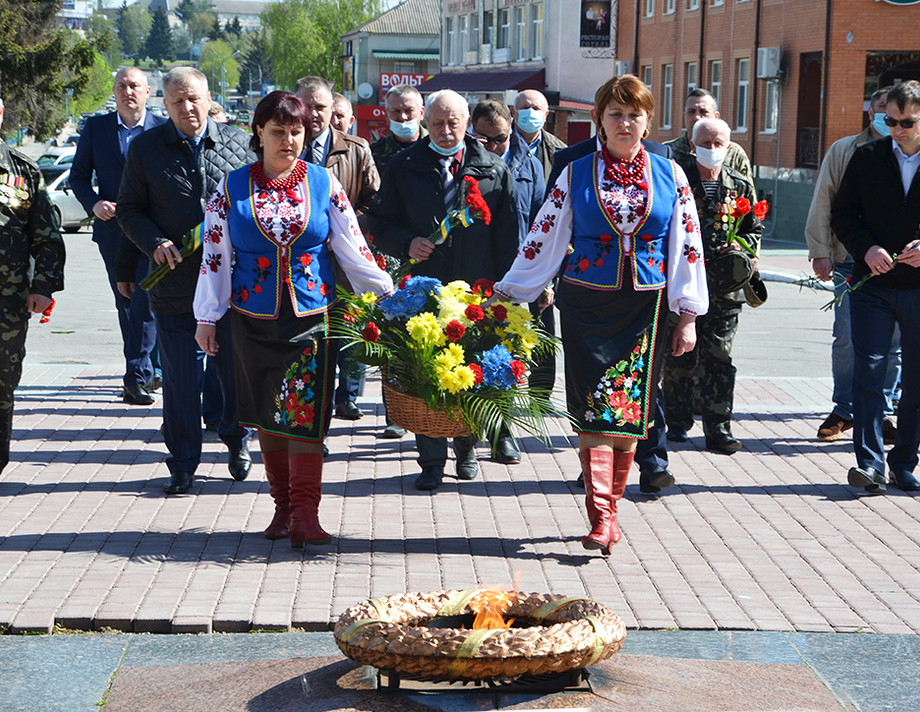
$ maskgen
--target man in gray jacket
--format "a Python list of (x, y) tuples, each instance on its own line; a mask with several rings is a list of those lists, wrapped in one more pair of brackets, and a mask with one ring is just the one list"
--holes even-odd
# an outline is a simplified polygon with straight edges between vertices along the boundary
[[(870, 125), (860, 133), (837, 140), (827, 152), (818, 175), (805, 229), (805, 235), (815, 275), (822, 281), (831, 281), (836, 273), (835, 297), (843, 294), (846, 289), (845, 280), (853, 275), (853, 258), (838, 240), (831, 229), (831, 207), (846, 169), (857, 147), (889, 135), (889, 129), (884, 123), (887, 95), (892, 87), (886, 87), (875, 92), (870, 99), (868, 113)], [(833, 341), (832, 346), (833, 410), (818, 428), (817, 436), (819, 440), (834, 441), (853, 426), (853, 394), (852, 389), (854, 357), (851, 335), (849, 298), (845, 297), (834, 309)], [(883, 439), (886, 444), (894, 444), (897, 431), (891, 417), (894, 413), (893, 401), (899, 385), (901, 366), (900, 338), (897, 329), (888, 358), (887, 378), (884, 391), (886, 403), (883, 424)]]
[[(182, 257), (181, 250), (204, 219), (204, 207), (224, 173), (256, 160), (249, 150), (249, 136), (234, 128), (208, 119), (211, 98), (205, 75), (193, 68), (181, 67), (171, 70), (164, 80), (164, 101), (171, 121), (143, 133), (131, 142), (116, 206), (116, 216), (126, 236), (151, 259), (151, 269), (166, 264), (170, 270), (150, 291), (150, 304), (156, 320), (163, 374), (164, 437), (169, 454), (167, 462), (171, 477), (163, 488), (168, 495), (188, 492), (201, 456), (200, 391), (198, 380), (198, 349), (194, 337), (196, 326), (192, 306), (201, 260), (201, 249)], [(247, 447), (248, 433), (237, 421), (232, 345), (228, 315), (218, 323), (218, 335), (222, 347), (216, 359), (224, 403), (218, 436), (229, 447), (229, 470), (235, 481), (245, 480), (252, 463)], [(120, 259), (119, 283), (132, 280), (133, 270)]]

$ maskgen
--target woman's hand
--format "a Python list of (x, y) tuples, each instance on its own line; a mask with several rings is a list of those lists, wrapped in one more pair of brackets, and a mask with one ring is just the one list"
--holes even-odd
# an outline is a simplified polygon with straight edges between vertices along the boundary
[(215, 357), (219, 349), (219, 345), (216, 336), (216, 326), (211, 324), (198, 324), (195, 336), (196, 341), (201, 349), (209, 356)]
[(671, 355), (678, 357), (693, 350), (696, 344), (695, 315), (687, 314), (681, 314), (673, 331), (671, 346)]
[(555, 295), (552, 287), (548, 285), (544, 290), (540, 297), (538, 299), (537, 303), (541, 313), (553, 304)]

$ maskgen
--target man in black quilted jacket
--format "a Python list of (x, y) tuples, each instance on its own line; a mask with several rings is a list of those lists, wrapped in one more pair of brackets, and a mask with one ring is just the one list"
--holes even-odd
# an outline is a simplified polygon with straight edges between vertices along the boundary
[[(238, 129), (207, 119), (211, 100), (205, 75), (189, 66), (172, 69), (163, 81), (164, 101), (170, 120), (131, 141), (117, 201), (116, 216), (126, 236), (150, 258), (151, 270), (166, 263), (171, 270), (150, 291), (150, 305), (156, 321), (163, 376), (164, 439), (170, 454), (166, 461), (171, 475), (163, 490), (169, 495), (188, 492), (201, 456), (200, 390), (198, 380), (198, 349), (194, 337), (196, 326), (192, 306), (201, 260), (201, 249), (182, 259), (180, 252), (187, 235), (203, 221), (205, 204), (224, 173), (256, 160), (248, 148), (249, 137)], [(234, 480), (243, 481), (251, 470), (247, 431), (238, 424), (229, 318), (218, 323), (218, 335), (222, 348), (216, 358), (224, 405), (218, 433), (229, 449), (229, 469)], [(120, 288), (128, 292), (134, 287), (130, 260), (120, 259), (116, 277)]]

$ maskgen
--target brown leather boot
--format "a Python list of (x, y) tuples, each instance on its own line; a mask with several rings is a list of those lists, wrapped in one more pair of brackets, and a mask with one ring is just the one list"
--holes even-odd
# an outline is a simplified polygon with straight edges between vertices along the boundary
[(582, 540), (583, 548), (590, 550), (600, 550), (605, 555), (609, 555), (609, 545), (611, 538), (610, 524), (613, 519), (613, 502), (611, 492), (613, 481), (614, 454), (609, 451), (591, 448), (581, 451), (579, 455), (583, 471), (586, 494), (585, 499), (591, 530)]
[(629, 475), (634, 459), (635, 451), (628, 452), (617, 450), (613, 450), (613, 478), (611, 490), (611, 518), (609, 531), (610, 535), (608, 548), (621, 540), (622, 534), (616, 518), (617, 512), (617, 503), (623, 496)]
[(286, 448), (278, 451), (268, 452), (263, 451), (262, 456), (266, 477), (270, 486), (270, 493), (275, 505), (275, 511), (272, 521), (264, 531), (264, 535), (267, 539), (274, 540), (283, 539), (289, 537), (289, 527), (291, 515), (289, 493), (289, 471), (288, 452)]
[(332, 536), (321, 528), (318, 518), (318, 508), (321, 500), (323, 459), (322, 454), (305, 453), (289, 456), (289, 466), (290, 476), (289, 481), (290, 503), (291, 512), (290, 535), (292, 548), (303, 548), (304, 544), (317, 545), (324, 545), (332, 542)]

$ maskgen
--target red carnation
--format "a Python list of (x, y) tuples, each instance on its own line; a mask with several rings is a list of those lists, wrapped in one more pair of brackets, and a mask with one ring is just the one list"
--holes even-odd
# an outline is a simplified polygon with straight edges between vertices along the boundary
[(379, 338), (379, 329), (374, 322), (369, 322), (362, 332), (362, 336), (368, 341), (373, 342), (377, 342)]
[(445, 326), (445, 332), (450, 342), (456, 342), (464, 336), (465, 332), (465, 328), (458, 320), (452, 320)]
[(477, 364), (470, 364), (468, 366), (474, 375), (474, 385), (478, 385), (482, 383), (484, 378), (483, 373), (483, 369)]
[(398, 289), (404, 289), (406, 285), (407, 281), (409, 277), (407, 274), (406, 276), (402, 277), (399, 282), (398, 285)]
[(507, 308), (500, 304), (496, 304), (491, 307), (491, 311), (493, 318), (497, 321), (502, 322), (506, 321), (507, 317)]
[(524, 363), (515, 359), (510, 361), (510, 366), (513, 373), (515, 377), (518, 382), (522, 382), (525, 375), (525, 367)]
[(477, 322), (483, 319), (485, 315), (483, 309), (479, 305), (471, 304), (465, 309), (464, 314), (470, 321)]
[(300, 260), (301, 264), (305, 267), (309, 266), (312, 263), (313, 259), (312, 255), (305, 253), (300, 256)]
[(267, 270), (271, 265), (270, 261), (267, 257), (261, 256), (258, 259), (258, 265), (261, 270)]
[(386, 258), (382, 255), (376, 255), (376, 262), (378, 266), (381, 270), (386, 270), (387, 265)]
[(493, 293), (494, 281), (486, 279), (479, 279), (474, 282), (472, 293), (476, 295), (480, 295), (487, 297), (491, 297)]

